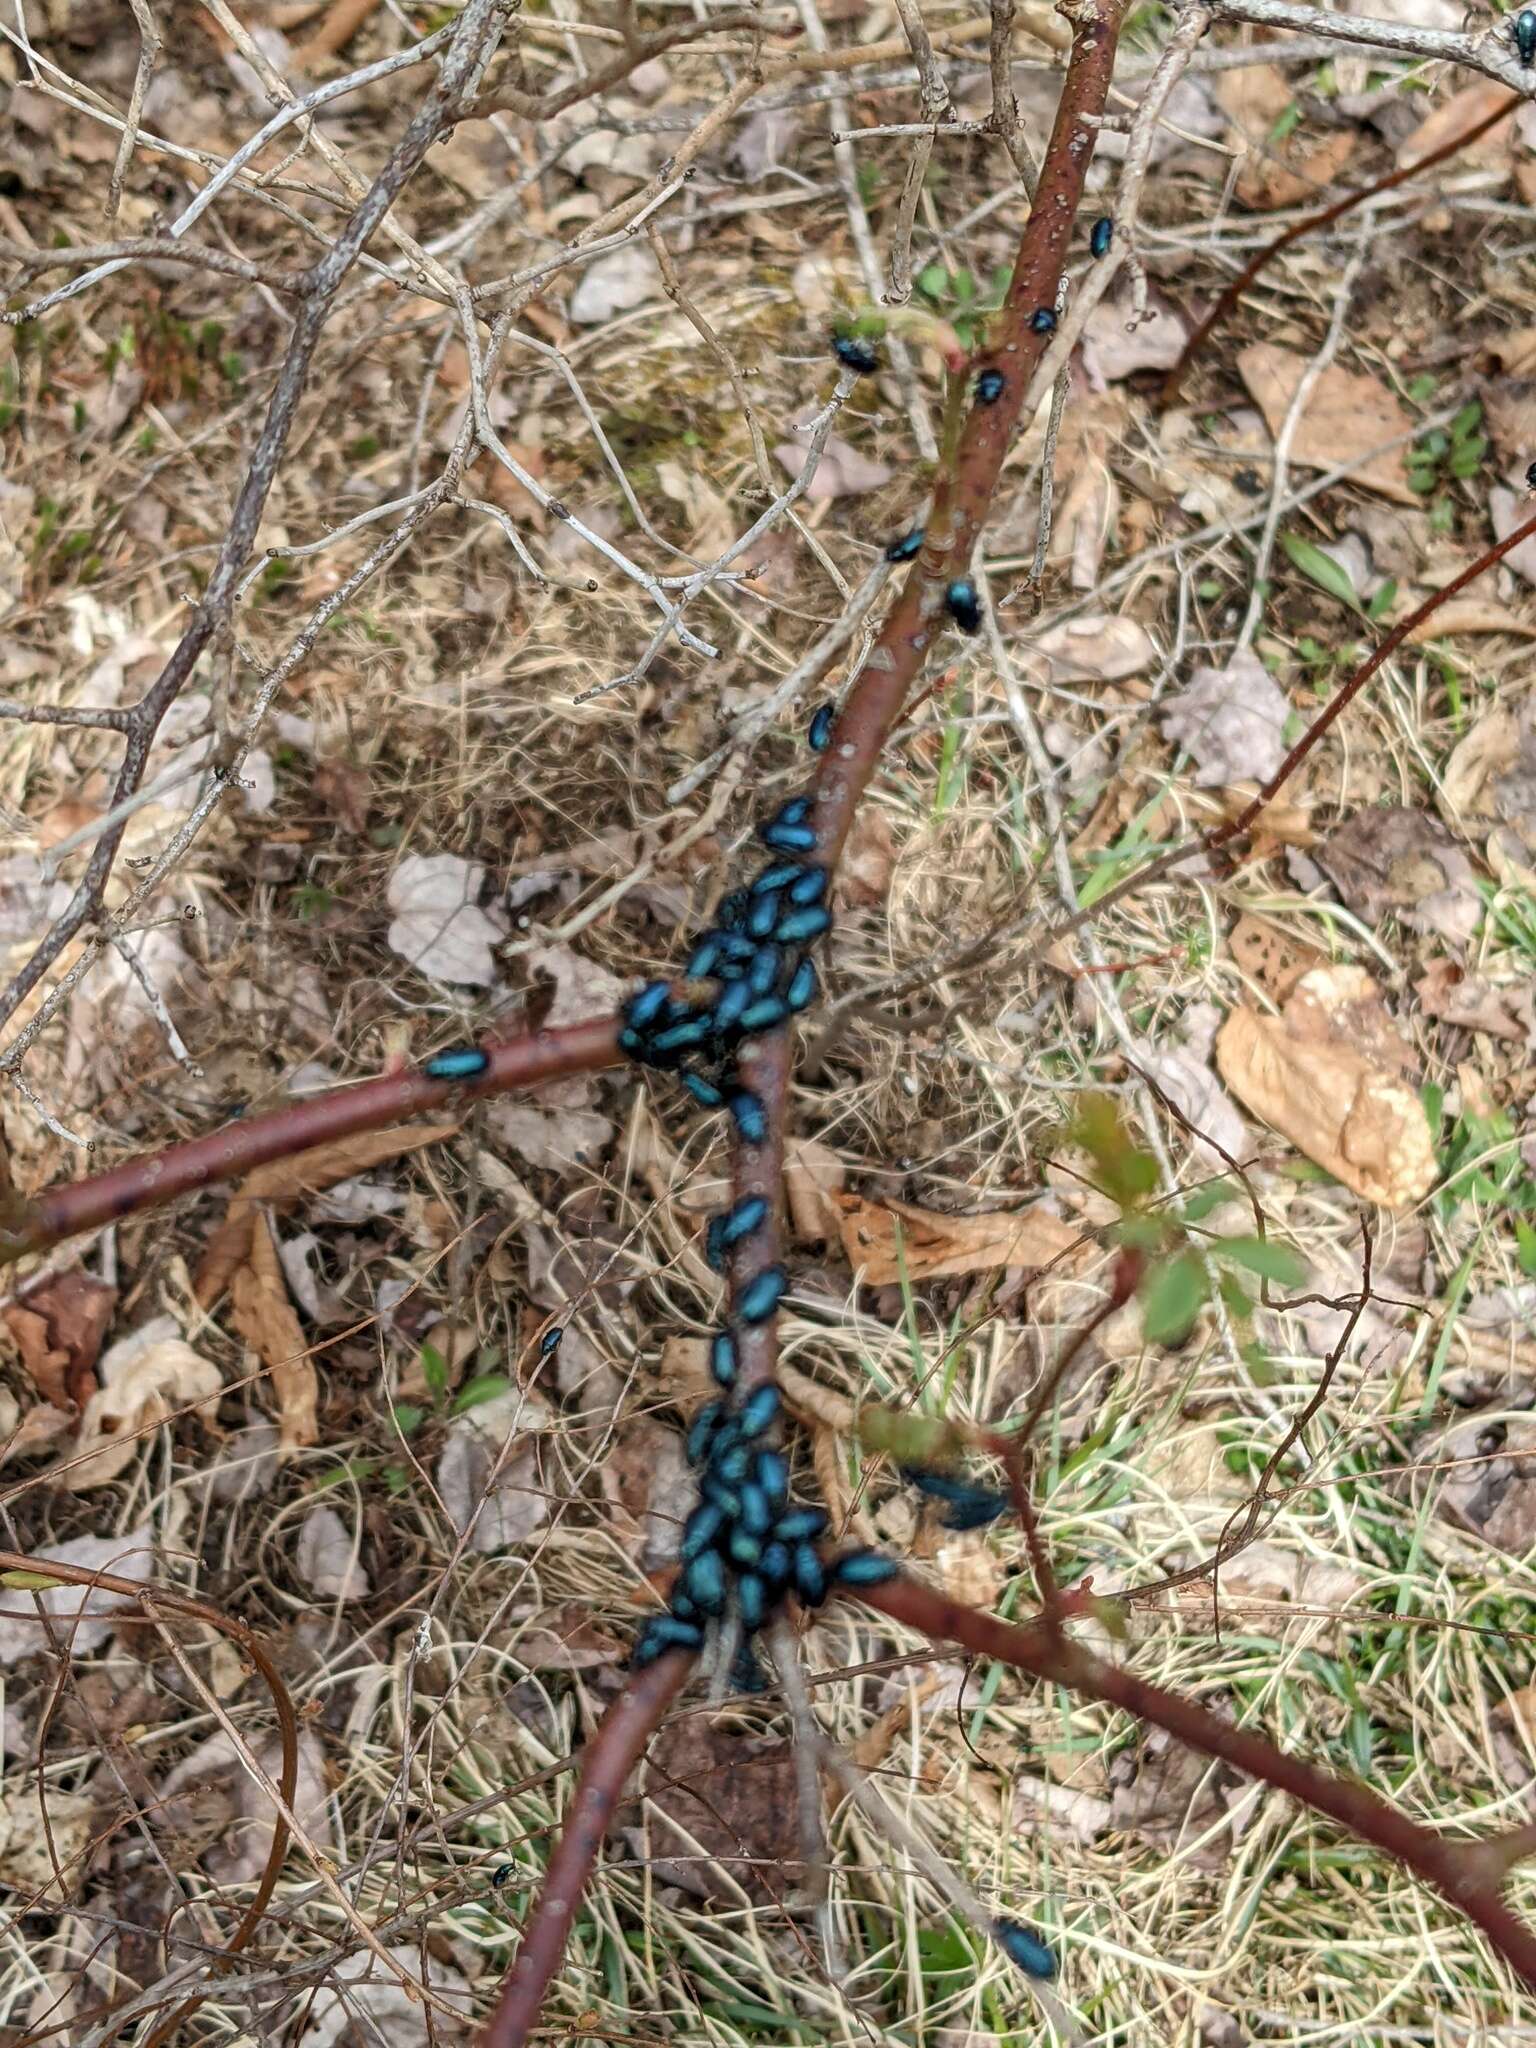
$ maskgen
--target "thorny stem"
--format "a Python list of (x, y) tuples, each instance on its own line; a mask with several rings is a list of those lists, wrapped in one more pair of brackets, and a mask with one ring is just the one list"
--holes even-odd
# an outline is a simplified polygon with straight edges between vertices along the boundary
[[(969, 564), (1026, 400), (1032, 400), (1050, 337), (1030, 325), (1036, 308), (1053, 307), (1093, 148), (1093, 118), (1104, 111), (1125, 0), (1076, 0), (1062, 9), (1075, 26), (1073, 49), (1034, 205), (1026, 223), (1007, 301), (996, 319), (985, 357), (1005, 374), (1004, 392), (994, 403), (972, 406), (951, 465), (940, 480), (924, 546), (845, 704), (814, 780), (812, 814), (820, 863), (834, 872), (859, 802), (945, 615), (945, 587), (953, 573)], [(790, 1035), (782, 1031), (748, 1042), (739, 1063), (740, 1080), (764, 1102), (768, 1136), (761, 1146), (737, 1141), (732, 1162), (733, 1199), (760, 1194), (768, 1202), (768, 1220), (731, 1256), (729, 1278), (735, 1287), (778, 1256), (785, 1110), (790, 1076)], [(483, 2048), (522, 2048), (563, 1949), (569, 1922), (601, 1836), (573, 1844), (566, 1834), (532, 1912), (506, 1992)], [(634, 1688), (613, 1707), (594, 1741), (603, 1746), (599, 1763), (588, 1762), (582, 1782), (610, 1808), (656, 1719), (633, 1706)], [(772, 1376), (777, 1354), (777, 1317), (738, 1330), (738, 1385), (744, 1393)], [(634, 1685), (650, 1700), (650, 1672), (671, 1667), (670, 1659), (640, 1674)], [(675, 1691), (688, 1662), (679, 1656)]]
[(491, 1061), (485, 1073), (468, 1082), (438, 1081), (412, 1068), (348, 1088), (328, 1091), (270, 1114), (240, 1122), (25, 1201), (11, 1193), (0, 1194), (10, 1211), (0, 1215), (0, 1264), (120, 1218), (315, 1146), (382, 1128), (455, 1102), (523, 1087), (570, 1074), (594, 1071), (619, 1062), (616, 1019), (606, 1017), (555, 1030), (541, 1030), (487, 1048)]
[(634, 1676), (586, 1748), (566, 1823), (551, 1857), (536, 1906), (527, 1923), (515, 1962), (481, 2038), (482, 2048), (514, 2048), (525, 2041), (537, 2021), (547, 1986), (560, 1962), (568, 1932), (623, 1783), (687, 1677), (695, 1659), (673, 1651)]

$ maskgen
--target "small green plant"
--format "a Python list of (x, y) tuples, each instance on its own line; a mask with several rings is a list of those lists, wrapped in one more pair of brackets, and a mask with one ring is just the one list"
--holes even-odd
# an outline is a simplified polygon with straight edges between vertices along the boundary
[(985, 289), (967, 267), (952, 271), (940, 263), (927, 264), (914, 281), (917, 293), (931, 311), (948, 320), (966, 350), (973, 349), (982, 335), (987, 318), (1002, 306), (1013, 277), (1011, 267), (1004, 265), (994, 270)]
[(1258, 1385), (1273, 1377), (1269, 1362), (1249, 1333), (1257, 1298), (1252, 1281), (1296, 1288), (1305, 1279), (1305, 1267), (1294, 1252), (1262, 1235), (1216, 1236), (1199, 1228), (1215, 1209), (1241, 1193), (1231, 1181), (1218, 1178), (1192, 1191), (1175, 1206), (1155, 1200), (1159, 1172), (1154, 1154), (1131, 1135), (1113, 1098), (1090, 1093), (1081, 1099), (1068, 1129), (1070, 1140), (1084, 1150), (1092, 1161), (1094, 1182), (1122, 1211), (1110, 1235), (1138, 1262), (1144, 1330), (1148, 1342), (1176, 1348), (1188, 1339), (1203, 1308), (1219, 1298), (1238, 1328), (1241, 1355)]
[(451, 1420), (508, 1392), (511, 1383), (505, 1374), (491, 1369), (500, 1361), (500, 1352), (494, 1347), (483, 1347), (477, 1357), (478, 1371), (456, 1392), (451, 1391), (448, 1362), (435, 1346), (424, 1340), (419, 1353), (421, 1375), (427, 1391), (427, 1403), (401, 1402), (392, 1403), (392, 1420), (403, 1438), (410, 1439), (430, 1420)]
[(1449, 532), (1454, 522), (1454, 503), (1449, 490), (1453, 481), (1467, 482), (1480, 471), (1489, 445), (1482, 431), (1483, 413), (1481, 402), (1473, 399), (1459, 411), (1447, 429), (1434, 429), (1412, 445), (1406, 463), (1409, 485), (1428, 500), (1431, 528), (1438, 533)]

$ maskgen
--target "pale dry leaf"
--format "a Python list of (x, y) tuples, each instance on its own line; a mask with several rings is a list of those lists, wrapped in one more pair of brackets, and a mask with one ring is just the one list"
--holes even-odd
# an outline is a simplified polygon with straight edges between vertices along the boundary
[(1230, 1766), (1214, 1762), (1177, 1742), (1158, 1728), (1146, 1733), (1138, 1747), (1120, 1752), (1112, 1766), (1111, 1827), (1118, 1832), (1133, 1832), (1177, 1852), (1183, 1862), (1198, 1869), (1219, 1870), (1230, 1858), (1235, 1840), (1253, 1814), (1262, 1789), (1245, 1783)]
[(1509, 379), (1526, 380), (1536, 377), (1536, 326), (1522, 326), (1491, 335), (1480, 349), (1478, 361), (1481, 369)]
[(354, 1537), (339, 1513), (328, 1505), (311, 1508), (301, 1525), (295, 1549), (294, 1568), (307, 1589), (317, 1600), (346, 1602), (366, 1599), (372, 1589), (369, 1575), (357, 1557)]
[(486, 1123), (497, 1143), (524, 1166), (562, 1171), (578, 1165), (586, 1166), (595, 1163), (614, 1136), (614, 1124), (606, 1117), (587, 1109), (543, 1111), (532, 1102), (500, 1100), (487, 1106)]
[(1052, 562), (1066, 565), (1073, 590), (1091, 591), (1099, 582), (1105, 547), (1117, 524), (1123, 495), (1102, 447), (1095, 439), (1082, 448), (1080, 461), (1066, 472), (1067, 484), (1058, 507), (1049, 551)]
[(1221, 76), (1214, 85), (1215, 96), (1231, 123), (1229, 134), (1238, 156), (1239, 170), (1236, 190), (1244, 204), (1257, 210), (1276, 210), (1313, 202), (1342, 169), (1356, 145), (1353, 132), (1343, 126), (1320, 138), (1303, 126), (1288, 132), (1277, 124), (1296, 107), (1291, 82), (1276, 65), (1255, 64)]
[(485, 881), (485, 868), (453, 854), (429, 856), (408, 855), (399, 862), (388, 882), (388, 904), (395, 916), (386, 933), (389, 948), (425, 975), (445, 983), (485, 987), (496, 978), (494, 951), (506, 935), (501, 925), (478, 905)]
[(222, 1445), (218, 1462), (210, 1471), (194, 1475), (190, 1485), (202, 1481), (212, 1499), (227, 1505), (240, 1505), (269, 1490), (279, 1472), (279, 1432), (276, 1425), (263, 1421), (234, 1430)]
[(1287, 751), (1285, 732), (1293, 708), (1252, 650), (1243, 649), (1225, 668), (1200, 667), (1182, 690), (1167, 700), (1160, 717), (1165, 734), (1188, 751), (1199, 767), (1198, 783), (1208, 786), (1223, 786), (1247, 779), (1267, 780), (1279, 767)]
[[(161, 1787), (161, 1817), (170, 1829), (184, 1831), (195, 1824), (199, 1793), (215, 1787), (231, 1802), (233, 1817), (202, 1856), (210, 1877), (222, 1885), (250, 1884), (260, 1876), (271, 1849), (275, 1815), (270, 1797), (252, 1775), (237, 1744), (227, 1731), (217, 1730), (168, 1773)], [(309, 1842), (324, 1856), (335, 1848), (336, 1836), (323, 1752), (312, 1728), (299, 1730), (293, 1815)], [(253, 1761), (270, 1779), (280, 1780), (283, 1747), (275, 1731), (256, 1738), (249, 1747)]]
[(836, 1195), (843, 1251), (864, 1285), (896, 1283), (904, 1275), (912, 1280), (1012, 1268), (1039, 1270), (1076, 1245), (1081, 1234), (1045, 1207), (967, 1215), (948, 1215), (901, 1202), (875, 1203), (853, 1194)]
[(585, 267), (567, 305), (570, 320), (581, 326), (597, 326), (662, 296), (661, 274), (649, 246), (642, 241), (632, 241), (609, 254), (595, 259)]
[(846, 1181), (846, 1168), (835, 1151), (818, 1139), (806, 1137), (786, 1141), (784, 1175), (791, 1227), (795, 1241), (802, 1244), (822, 1243), (840, 1236), (841, 1219), (834, 1197), (842, 1192)]
[[(303, 1993), (295, 2008), (303, 2021), (303, 2032), (296, 2037), (296, 2048), (395, 2048), (467, 2048), (475, 2000), (462, 1974), (418, 1944), (404, 1944), (387, 1949), (413, 1987), (425, 1982), (433, 2000), (429, 2009), (418, 1990), (409, 1990), (371, 1951), (359, 1950), (328, 1970), (324, 1988)], [(462, 2023), (449, 2016), (456, 2011), (465, 2014)]]
[(1356, 1193), (1387, 1208), (1405, 1208), (1420, 1199), (1434, 1183), (1438, 1170), (1433, 1138), (1419, 1093), (1395, 1074), (1373, 1064), (1345, 1046), (1294, 1037), (1282, 1020), (1242, 1007), (1231, 1012), (1217, 1039), (1217, 1064), (1222, 1077), (1247, 1108)]
[(230, 1318), (247, 1344), (256, 1352), (270, 1372), (278, 1405), (281, 1448), (286, 1453), (317, 1442), (318, 1375), (301, 1324), (288, 1296), (268, 1217), (257, 1214), (252, 1233), (249, 1260), (235, 1270), (230, 1289)]
[[(1495, 538), (1501, 542), (1531, 517), (1530, 493), (1523, 486), (1523, 470), (1507, 485), (1494, 485), (1489, 492), (1489, 512)], [(1529, 535), (1502, 557), (1503, 565), (1530, 584), (1536, 584), (1536, 535)]]
[(541, 1479), (536, 1433), (549, 1423), (550, 1411), (545, 1403), (520, 1389), (513, 1389), (453, 1420), (434, 1474), (437, 1487), (454, 1530), (479, 1554), (487, 1555), (528, 1542), (547, 1525), (553, 1506)]
[(553, 984), (552, 999), (543, 1020), (547, 1027), (556, 1028), (585, 1021), (594, 1016), (618, 1010), (632, 987), (595, 962), (563, 944), (552, 944), (531, 948), (527, 956), (528, 969), (539, 981)]
[(883, 809), (876, 803), (866, 802), (857, 809), (833, 886), (834, 903), (851, 907), (880, 905), (886, 899), (896, 859), (893, 832)]
[(204, 1253), (195, 1282), (196, 1299), (204, 1308), (210, 1305), (227, 1286), (236, 1267), (249, 1257), (254, 1222), (262, 1204), (278, 1210), (306, 1196), (350, 1180), (393, 1157), (449, 1139), (460, 1129), (457, 1120), (423, 1125), (395, 1126), (316, 1146), (256, 1169), (241, 1182), (231, 1197), (226, 1213)]
[[(1384, 382), (1331, 365), (1318, 376), (1290, 444), (1290, 461), (1300, 468), (1329, 469), (1350, 462), (1351, 481), (1399, 503), (1418, 506), (1420, 499), (1408, 483), (1403, 452), (1415, 424)], [(1263, 414), (1271, 436), (1278, 435), (1310, 360), (1272, 343), (1255, 343), (1237, 353), (1237, 368)]]
[(1118, 681), (1144, 673), (1156, 660), (1156, 646), (1141, 623), (1125, 616), (1089, 616), (1073, 619), (1051, 627), (1028, 643), (1031, 651), (1047, 656), (1053, 682), (1095, 681), (1102, 682)]
[(1245, 1123), (1208, 1063), (1216, 1019), (1212, 1005), (1194, 1005), (1193, 1010), (1209, 1013), (1210, 1028), (1198, 1043), (1192, 1042), (1194, 1021), (1186, 1012), (1184, 1045), (1136, 1043), (1136, 1058), (1141, 1068), (1182, 1113), (1192, 1127), (1194, 1155), (1206, 1165), (1217, 1169), (1231, 1159), (1242, 1160), (1252, 1148)]
[(1108, 1800), (1089, 1792), (1027, 1776), (1016, 1776), (1012, 1784), (1014, 1828), (1022, 1835), (1034, 1835), (1044, 1820), (1065, 1827), (1068, 1833), (1081, 1842), (1091, 1842), (1108, 1830), (1111, 1819), (1111, 1806)]
[(48, 1448), (73, 1430), (77, 1417), (75, 1411), (62, 1409), (45, 1402), (38, 1402), (21, 1415), (13, 1397), (4, 1389), (4, 1415), (0, 1417), (0, 1433), (4, 1440), (0, 1455), (0, 1464), (15, 1458), (32, 1456)]
[(30, 1769), (7, 1779), (0, 1787), (0, 1883), (30, 1911), (44, 1910), (79, 1896), (87, 1873), (89, 1844), (101, 1813), (96, 1792), (41, 1786)]
[(1443, 959), (1432, 962), (1415, 986), (1423, 1013), (1459, 1027), (1509, 1039), (1530, 1041), (1536, 1028), (1533, 1007), (1533, 984), (1528, 980), (1514, 988), (1496, 988), (1453, 962)]
[(1448, 601), (1407, 635), (1408, 644), (1420, 645), (1465, 634), (1506, 633), (1523, 637), (1536, 636), (1536, 626), (1511, 609), (1492, 600), (1466, 598)]
[(1081, 343), (1083, 370), (1090, 388), (1097, 392), (1142, 371), (1167, 371), (1175, 365), (1182, 354), (1188, 334), (1186, 323), (1163, 292), (1151, 287), (1145, 317), (1139, 317), (1128, 295), (1102, 299), (1090, 315)]
[(1457, 823), (1496, 816), (1495, 784), (1514, 764), (1520, 751), (1521, 730), (1517, 717), (1498, 701), (1482, 714), (1449, 754), (1442, 776), (1442, 806)]
[(86, 1404), (75, 1444), (56, 1469), (56, 1483), (79, 1492), (115, 1479), (140, 1454), (147, 1433), (179, 1409), (213, 1407), (223, 1390), (219, 1370), (176, 1335), (173, 1319), (163, 1316), (114, 1346), (101, 1359), (98, 1372), (102, 1383)]
[[(818, 466), (804, 493), (805, 503), (823, 503), (870, 492), (890, 481), (893, 471), (885, 462), (866, 456), (841, 437), (833, 434), (824, 443)], [(794, 439), (775, 445), (774, 457), (791, 476), (798, 476), (806, 462), (807, 448), (804, 440)]]
[(1470, 862), (1442, 823), (1429, 812), (1398, 806), (1367, 809), (1344, 821), (1316, 849), (1315, 857), (1348, 907), (1374, 927), (1391, 911), (1413, 931), (1436, 933), (1457, 945), (1469, 941), (1482, 918), (1483, 905)]
[(1318, 1044), (1339, 1043), (1386, 1070), (1415, 1075), (1419, 1064), (1411, 1046), (1398, 1030), (1372, 974), (1354, 962), (1329, 962), (1302, 977), (1291, 992), (1283, 1012), (1292, 1035)]
[[(108, 1640), (115, 1624), (110, 1617), (135, 1604), (137, 1595), (103, 1588), (57, 1583), (43, 1590), (0, 1589), (0, 1667), (8, 1667), (48, 1646), (48, 1638), (38, 1613), (45, 1614), (55, 1635), (67, 1644), (73, 1657), (90, 1654)], [(50, 1560), (137, 1584), (148, 1584), (154, 1567), (153, 1532), (147, 1525), (117, 1537), (84, 1536), (61, 1544), (50, 1544), (31, 1554), (32, 1564), (41, 1575)]]
[(1484, 1422), (1480, 1417), (1457, 1423), (1423, 1443), (1423, 1486), (1431, 1491), (1438, 1512), (1508, 1553), (1524, 1559), (1536, 1545), (1536, 1423), (1521, 1415), (1507, 1420)]
[[(1511, 108), (1509, 89), (1492, 80), (1478, 80), (1437, 102), (1426, 116), (1396, 147), (1397, 165), (1413, 165), (1454, 139), (1462, 136), (1476, 124), (1501, 107)], [(1508, 171), (1513, 133), (1513, 112), (1456, 153), (1458, 163), (1498, 166)]]

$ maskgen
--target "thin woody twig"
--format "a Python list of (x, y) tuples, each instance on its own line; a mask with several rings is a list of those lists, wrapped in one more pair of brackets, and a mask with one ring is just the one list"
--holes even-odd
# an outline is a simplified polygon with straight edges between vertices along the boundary
[(109, 220), (115, 219), (120, 206), (123, 185), (136, 142), (146, 94), (162, 45), (160, 36), (147, 0), (128, 0), (139, 31), (140, 47), (122, 134), (109, 178), (108, 191), (104, 212)]
[[(155, 733), (217, 631), (222, 630), (290, 432), (332, 301), (370, 237), (386, 218), (395, 197), (440, 134), (458, 118), (494, 48), (508, 0), (470, 0), (457, 21), (439, 76), (340, 234), (308, 274), (300, 309), (261, 430), (202, 600), (163, 670), (138, 706), (108, 808), (115, 813), (139, 788)], [(98, 910), (127, 822), (122, 816), (102, 836), (69, 903), (0, 995), (0, 1022), (7, 1021), (72, 938)]]

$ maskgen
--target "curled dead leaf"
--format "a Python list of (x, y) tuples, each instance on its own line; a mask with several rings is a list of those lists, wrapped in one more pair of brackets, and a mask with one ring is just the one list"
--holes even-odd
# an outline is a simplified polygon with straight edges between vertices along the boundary
[(1288, 1016), (1276, 1018), (1242, 1006), (1231, 1013), (1217, 1038), (1217, 1068), (1232, 1091), (1254, 1113), (1363, 1198), (1391, 1209), (1409, 1207), (1430, 1189), (1438, 1171), (1432, 1134), (1418, 1092), (1398, 1075), (1347, 1045), (1295, 1034), (1288, 1021)]
[(885, 1285), (905, 1276), (913, 1280), (1010, 1268), (1042, 1269), (1079, 1243), (1080, 1233), (1046, 1208), (952, 1216), (895, 1201), (880, 1205), (855, 1195), (837, 1195), (840, 1234), (845, 1255), (865, 1285)]
[(46, 1401), (66, 1411), (78, 1411), (96, 1388), (95, 1364), (117, 1300), (117, 1289), (73, 1266), (28, 1293), (24, 1302), (4, 1310), (4, 1321), (16, 1340), (27, 1373)]
[(147, 1432), (179, 1409), (211, 1406), (223, 1391), (220, 1371), (170, 1330), (170, 1318), (161, 1318), (111, 1348), (100, 1362), (102, 1385), (86, 1404), (75, 1448), (57, 1469), (57, 1483), (77, 1492), (108, 1483), (133, 1461)]
[(228, 1286), (237, 1267), (249, 1257), (254, 1222), (261, 1204), (278, 1208), (358, 1176), (396, 1156), (453, 1137), (460, 1127), (456, 1120), (422, 1125), (394, 1126), (319, 1145), (256, 1169), (239, 1184), (200, 1264), (195, 1284), (196, 1298), (203, 1307), (210, 1306)]
[(237, 1268), (231, 1289), (231, 1318), (240, 1333), (270, 1371), (279, 1410), (280, 1444), (286, 1452), (317, 1441), (318, 1379), (302, 1326), (290, 1301), (269, 1219), (256, 1215), (249, 1261)]

